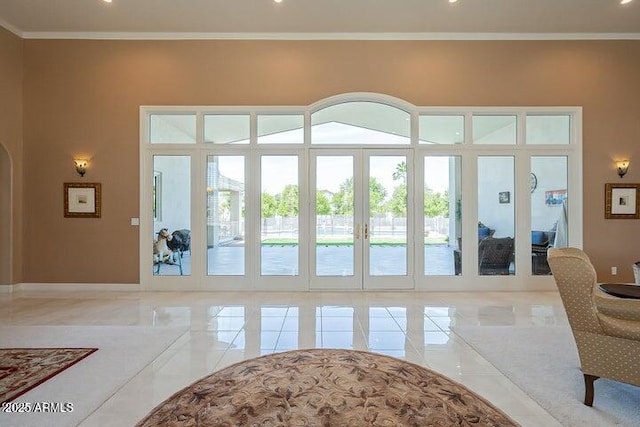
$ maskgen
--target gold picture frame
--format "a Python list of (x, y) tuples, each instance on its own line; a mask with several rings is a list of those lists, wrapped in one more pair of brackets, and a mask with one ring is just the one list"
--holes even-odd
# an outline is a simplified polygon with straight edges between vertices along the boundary
[(64, 218), (101, 218), (101, 183), (64, 183)]
[(640, 219), (640, 198), (638, 195), (640, 184), (636, 183), (626, 184), (617, 184), (607, 183), (605, 186), (605, 219)]

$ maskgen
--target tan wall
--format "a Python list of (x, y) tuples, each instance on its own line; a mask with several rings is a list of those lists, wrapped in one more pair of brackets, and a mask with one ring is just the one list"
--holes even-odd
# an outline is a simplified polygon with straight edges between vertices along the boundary
[(0, 28), (0, 243), (0, 284), (17, 283), (22, 282), (22, 194), (23, 182), (22, 178), (23, 152), (23, 40), (1, 27)]
[[(306, 105), (329, 96), (349, 92), (377, 92), (399, 97), (417, 105), (456, 106), (474, 105), (503, 106), (582, 106), (584, 110), (584, 161), (585, 249), (590, 253), (603, 280), (609, 280), (609, 266), (618, 265), (620, 273), (616, 280), (631, 280), (631, 263), (640, 259), (640, 221), (603, 219), (604, 183), (620, 181), (614, 170), (613, 157), (632, 158), (631, 168), (623, 182), (640, 182), (640, 78), (640, 41), (182, 41), (123, 41), (25, 40), (25, 145), (29, 171), (26, 175), (25, 232), (25, 282), (138, 282), (138, 229), (130, 226), (128, 218), (138, 216), (139, 144), (139, 105)], [(93, 158), (85, 180), (103, 182), (103, 216), (101, 220), (63, 218), (62, 186), (64, 181), (79, 181), (70, 161), (79, 153)]]

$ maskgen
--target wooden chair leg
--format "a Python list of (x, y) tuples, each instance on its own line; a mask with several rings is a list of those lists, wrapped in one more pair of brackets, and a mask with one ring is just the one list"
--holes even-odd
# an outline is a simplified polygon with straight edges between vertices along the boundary
[(585, 395), (584, 404), (590, 407), (593, 405), (594, 395), (594, 382), (600, 377), (591, 375), (585, 374), (584, 373), (585, 391)]

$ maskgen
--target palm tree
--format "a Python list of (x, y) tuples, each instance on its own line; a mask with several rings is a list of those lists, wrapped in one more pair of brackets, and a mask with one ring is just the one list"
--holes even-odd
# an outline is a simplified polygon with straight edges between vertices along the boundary
[(396, 165), (396, 169), (392, 176), (394, 181), (402, 180), (402, 184), (406, 184), (407, 176), (407, 165), (405, 161), (402, 161)]

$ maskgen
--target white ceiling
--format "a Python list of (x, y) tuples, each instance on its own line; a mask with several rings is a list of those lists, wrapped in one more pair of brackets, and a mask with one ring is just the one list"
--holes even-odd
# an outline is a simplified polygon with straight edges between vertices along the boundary
[(111, 37), (152, 38), (162, 37), (296, 38), (479, 38), (487, 37), (506, 38), (528, 35), (533, 38), (640, 38), (640, 0), (622, 6), (619, 0), (460, 0), (452, 5), (446, 0), (284, 0), (279, 5), (272, 0), (114, 0), (110, 4), (100, 0), (0, 0), (0, 25), (26, 38), (69, 37), (107, 38)]

